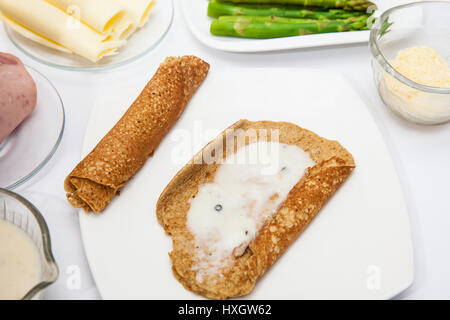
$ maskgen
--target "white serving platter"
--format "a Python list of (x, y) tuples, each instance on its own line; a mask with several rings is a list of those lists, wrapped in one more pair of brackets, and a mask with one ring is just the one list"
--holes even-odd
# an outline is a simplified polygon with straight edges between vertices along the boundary
[[(240, 69), (227, 71), (213, 70), (192, 100), (183, 115), (144, 167), (126, 186), (103, 213), (96, 215), (79, 212), (84, 245), (92, 272), (101, 295), (106, 299), (196, 299), (200, 297), (186, 290), (173, 277), (168, 253), (172, 247), (171, 238), (165, 235), (156, 218), (155, 207), (158, 197), (171, 179), (203, 145), (221, 131), (240, 119), (259, 120), (289, 121), (311, 130), (326, 138), (338, 140), (354, 155), (357, 167), (349, 179), (333, 197), (306, 230), (258, 283), (247, 299), (384, 299), (394, 297), (413, 282), (413, 253), (408, 215), (401, 186), (390, 155), (380, 132), (365, 104), (346, 79), (336, 74), (306, 69)], [(146, 83), (139, 83), (134, 86), (111, 88), (99, 95), (89, 122), (84, 142), (83, 155), (87, 154), (122, 115)]]
[[(368, 42), (370, 31), (360, 31), (319, 34), (293, 37), (270, 39), (245, 39), (229, 37), (219, 37), (210, 34), (210, 26), (212, 19), (207, 16), (207, 9), (209, 0), (182, 0), (184, 15), (189, 28), (196, 38), (206, 46), (223, 51), (244, 53), (245, 52), (265, 52), (296, 49), (325, 46), (361, 43)], [(374, 0), (379, 9), (376, 15), (391, 7), (415, 1), (413, 0)]]

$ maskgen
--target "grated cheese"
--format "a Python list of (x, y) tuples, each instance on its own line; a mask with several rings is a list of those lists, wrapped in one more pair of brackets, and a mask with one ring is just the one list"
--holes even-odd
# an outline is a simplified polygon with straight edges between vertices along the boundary
[(394, 69), (406, 77), (420, 84), (425, 85), (444, 88), (450, 88), (450, 69), (447, 63), (435, 49), (424, 46), (419, 46), (417, 47), (409, 48), (398, 52), (396, 59), (390, 62)]
[[(435, 123), (450, 119), (450, 96), (433, 94), (421, 91), (410, 87), (404, 84), (387, 74), (385, 74), (384, 79), (380, 86), (380, 92), (386, 103), (397, 111), (411, 120), (423, 123)], [(435, 49), (424, 46), (418, 46), (403, 50), (398, 52), (396, 59), (389, 62), (393, 68), (407, 78), (419, 84), (435, 87), (446, 88), (450, 88), (450, 68), (447, 62)]]

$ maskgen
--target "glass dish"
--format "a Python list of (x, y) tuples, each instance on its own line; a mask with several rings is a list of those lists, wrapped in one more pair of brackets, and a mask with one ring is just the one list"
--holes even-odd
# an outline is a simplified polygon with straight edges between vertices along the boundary
[[(444, 59), (450, 65), (450, 26), (449, 22), (450, 12), (450, 2), (438, 1), (430, 1), (428, 2), (419, 2), (395, 7), (383, 13), (372, 28), (370, 38), (370, 47), (372, 55), (372, 67), (376, 85), (383, 102), (395, 112), (410, 121), (421, 124), (436, 124), (450, 121), (450, 88), (444, 88), (422, 85), (407, 78), (395, 70), (388, 61), (395, 60), (398, 51), (417, 46), (426, 46), (437, 50)], [(404, 92), (412, 93), (408, 97)]]
[(51, 242), (48, 227), (43, 217), (34, 205), (24, 198), (17, 194), (7, 190), (0, 188), (0, 220), (14, 224), (25, 232), (33, 241), (39, 250), (41, 263), (41, 271), (40, 282), (32, 288), (24, 295), (23, 300), (39, 299), (42, 298), (42, 291), (47, 287), (55, 282), (59, 275), (59, 271), (52, 253), (51, 246)]
[(119, 49), (120, 53), (114, 56), (106, 57), (95, 63), (75, 54), (64, 53), (57, 50), (46, 47), (28, 39), (5, 25), (6, 31), (10, 39), (18, 49), (33, 59), (39, 62), (59, 69), (77, 71), (89, 71), (110, 69), (128, 64), (143, 56), (152, 50), (160, 43), (167, 33), (172, 23), (173, 17), (173, 0), (158, 0), (155, 4), (147, 24), (130, 36), (126, 45)]
[(59, 94), (56, 89), (48, 79), (33, 68), (26, 66), (27, 70), (34, 80), (37, 87), (37, 104), (33, 113), (0, 144), (0, 188), (14, 189), (30, 179), (40, 171), (49, 161), (56, 151), (62, 138), (65, 124), (65, 113), (63, 103)]

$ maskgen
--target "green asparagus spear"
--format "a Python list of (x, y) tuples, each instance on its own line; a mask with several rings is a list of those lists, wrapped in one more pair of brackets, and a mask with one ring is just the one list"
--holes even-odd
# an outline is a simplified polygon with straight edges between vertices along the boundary
[(368, 8), (375, 6), (371, 1), (367, 0), (219, 0), (219, 2), (244, 3), (256, 3), (260, 4), (264, 3), (279, 4), (290, 4), (306, 6), (311, 6), (323, 8), (327, 9), (332, 8), (339, 8), (347, 10), (356, 11), (367, 11)]
[[(305, 19), (287, 18), (272, 16), (222, 16), (217, 19), (220, 21), (228, 22), (251, 23), (282, 23), (286, 24), (305, 23), (317, 22), (318, 20), (312, 19)], [(320, 20), (321, 21), (330, 21), (328, 20)]]
[(331, 9), (327, 11), (318, 11), (307, 9), (301, 7), (277, 5), (278, 6), (264, 5), (237, 5), (221, 3), (214, 0), (209, 3), (208, 10), (208, 16), (215, 18), (222, 16), (236, 16), (240, 15), (253, 16), (273, 16), (293, 18), (320, 19), (344, 19), (356, 16), (362, 16), (366, 14), (359, 12), (351, 12), (339, 9)]
[[(255, 23), (273, 23), (290, 24), (313, 23), (328, 23), (333, 20), (325, 20), (303, 19), (287, 18), (272, 16), (222, 16), (217, 19), (220, 21), (227, 22), (231, 22), (244, 24)], [(343, 20), (335, 20), (340, 21), (346, 24), (352, 24), (353, 29), (367, 29), (367, 17), (353, 17)]]
[(275, 23), (268, 22), (264, 23), (232, 22), (227, 21), (213, 20), (210, 31), (213, 35), (224, 36), (230, 36), (248, 38), (262, 39), (284, 37), (304, 35), (308, 34), (325, 33), (349, 31), (362, 29), (366, 24), (362, 21), (351, 22), (334, 20), (328, 21), (320, 21), (305, 23), (295, 23), (291, 24)]

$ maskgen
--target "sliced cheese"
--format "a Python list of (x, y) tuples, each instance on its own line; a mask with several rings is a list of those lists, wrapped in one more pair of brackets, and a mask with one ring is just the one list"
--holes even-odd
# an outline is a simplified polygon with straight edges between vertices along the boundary
[(114, 0), (118, 3), (124, 7), (129, 13), (133, 18), (134, 21), (138, 27), (142, 27), (148, 20), (151, 9), (154, 4), (154, 0)]
[(0, 17), (4, 22), (4, 23), (23, 36), (31, 40), (48, 47), (64, 52), (68, 53), (72, 53), (72, 51), (57, 43), (50, 39), (46, 39), (46, 38), (35, 33), (33, 31), (18, 23), (9, 17), (0, 12)]
[(116, 23), (120, 22), (126, 14), (122, 5), (110, 0), (45, 0), (75, 18), (87, 24), (100, 33), (105, 33), (113, 29)]
[(133, 18), (128, 14), (126, 14), (114, 27), (112, 31), (114, 36), (119, 39), (127, 39), (132, 34), (136, 31), (137, 27), (136, 23), (135, 23)]
[(0, 0), (0, 10), (3, 14), (17, 22), (41, 37), (46, 39), (50, 39), (60, 45), (94, 62), (96, 62), (106, 55), (113, 53), (120, 47), (126, 43), (126, 41), (113, 39), (107, 34), (100, 34), (87, 25), (77, 20), (74, 23), (74, 18), (44, 0), (24, 0), (18, 1), (4, 0)]

